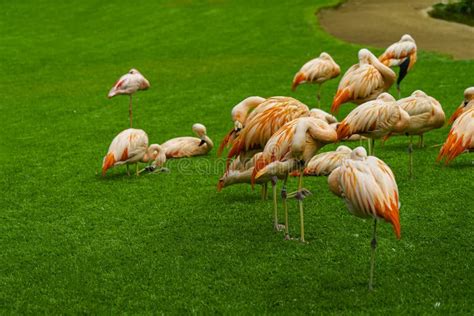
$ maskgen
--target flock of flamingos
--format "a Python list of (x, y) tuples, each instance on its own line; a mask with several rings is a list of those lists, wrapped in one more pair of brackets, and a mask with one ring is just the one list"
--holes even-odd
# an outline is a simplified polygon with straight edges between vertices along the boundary
[[(268, 182), (273, 186), (274, 230), (284, 230), (286, 239), (290, 239), (289, 233), (287, 199), (296, 198), (300, 213), (300, 240), (304, 242), (304, 222), (303, 199), (312, 193), (303, 187), (303, 175), (327, 176), (330, 190), (345, 201), (350, 212), (357, 217), (374, 219), (369, 289), (372, 289), (375, 257), (377, 220), (382, 219), (392, 224), (396, 237), (400, 239), (399, 202), (398, 189), (393, 172), (385, 162), (373, 156), (375, 139), (386, 141), (390, 136), (405, 135), (410, 137), (409, 150), (410, 176), (413, 172), (412, 153), (413, 149), (412, 140), (413, 135), (420, 135), (419, 146), (423, 147), (423, 134), (445, 125), (445, 115), (439, 101), (419, 90), (404, 98), (400, 98), (400, 84), (416, 62), (417, 48), (415, 41), (410, 35), (403, 35), (400, 41), (393, 44), (378, 58), (366, 49), (361, 49), (358, 54), (359, 62), (348, 69), (340, 82), (330, 110), (335, 114), (343, 103), (352, 102), (359, 105), (340, 122), (332, 115), (316, 108), (310, 110), (305, 104), (291, 97), (248, 97), (234, 107), (231, 113), (234, 125), (219, 146), (218, 156), (228, 147), (226, 171), (219, 181), (218, 190), (233, 184), (246, 183), (262, 185), (262, 196), (266, 197)], [(213, 148), (213, 141), (207, 136), (205, 125), (195, 123), (192, 128), (198, 137), (180, 137), (169, 140), (161, 145), (148, 143), (148, 136), (143, 130), (130, 128), (123, 131), (114, 138), (103, 161), (102, 175), (113, 166), (126, 165), (136, 164), (136, 175), (144, 171), (151, 172), (161, 171), (166, 159), (204, 155)], [(437, 158), (447, 164), (462, 153), (474, 150), (474, 86), (464, 91), (464, 100), (449, 120), (452, 128)], [(328, 53), (323, 52), (320, 56), (306, 63), (294, 77), (292, 88), (304, 83), (314, 83), (319, 85), (317, 97), (319, 105), (321, 84), (340, 75), (340, 68)], [(129, 109), (130, 127), (132, 127), (132, 95), (139, 90), (149, 89), (150, 84), (141, 73), (133, 69), (118, 80), (109, 93), (109, 98), (124, 94), (130, 97)], [(341, 145), (334, 151), (315, 155), (324, 145), (341, 141), (368, 139), (369, 156), (363, 146), (354, 149)], [(284, 225), (279, 223), (278, 216), (276, 184), (278, 180), (284, 181), (281, 192), (285, 221)], [(289, 175), (299, 176), (298, 189), (290, 194), (286, 190), (286, 183)], [(396, 82), (399, 100), (386, 92)], [(150, 163), (145, 169), (138, 170), (138, 162)], [(399, 78), (390, 67), (399, 66)]]

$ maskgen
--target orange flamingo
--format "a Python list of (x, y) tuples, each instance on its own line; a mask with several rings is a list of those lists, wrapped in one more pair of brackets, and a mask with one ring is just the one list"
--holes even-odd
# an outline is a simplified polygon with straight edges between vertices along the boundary
[(400, 41), (397, 42), (389, 46), (383, 54), (378, 58), (382, 63), (388, 67), (399, 66), (399, 74), (397, 80), (397, 88), (400, 99), (401, 94), (400, 87), (401, 82), (405, 77), (407, 73), (411, 70), (415, 63), (417, 59), (417, 47), (415, 41), (410, 35), (406, 34), (401, 37)]
[(320, 106), (321, 94), (321, 85), (325, 82), (333, 78), (337, 77), (340, 73), (340, 67), (327, 52), (322, 52), (319, 57), (311, 60), (304, 64), (294, 77), (292, 85), (292, 91), (296, 90), (297, 86), (304, 83), (318, 84), (318, 92), (317, 94), (318, 106)]
[(373, 156), (367, 157), (367, 153), (363, 147), (357, 147), (351, 154), (351, 159), (347, 159), (342, 162), (341, 166), (335, 169), (330, 175), (328, 179), (330, 190), (336, 195), (344, 199), (350, 213), (358, 217), (367, 218), (374, 218), (373, 238), (371, 244), (372, 249), (370, 275), (369, 280), (369, 289), (373, 290), (373, 278), (375, 262), (375, 252), (377, 243), (376, 236), (376, 231), (377, 219), (382, 219), (392, 224), (397, 239), (401, 238), (401, 231), (399, 217), (399, 209), (400, 207), (398, 189), (393, 172), (383, 161)]
[(171, 139), (160, 145), (165, 153), (167, 159), (172, 158), (177, 158), (197, 156), (206, 154), (212, 149), (214, 145), (211, 139), (207, 135), (206, 131), (206, 127), (202, 124), (197, 123), (192, 126), (192, 129), (199, 138), (191, 137), (180, 137)]
[(376, 98), (382, 93), (390, 88), (395, 81), (396, 75), (391, 69), (383, 64), (367, 49), (361, 49), (358, 54), (359, 62), (348, 69), (340, 81), (337, 92), (334, 98), (331, 109), (332, 114), (337, 112), (341, 104), (349, 102), (360, 104)]
[(261, 103), (258, 107), (247, 119), (244, 127), (233, 142), (227, 158), (227, 167), (229, 166), (230, 160), (234, 157), (240, 156), (241, 161), (244, 163), (249, 159), (257, 152), (261, 151), (265, 146), (270, 137), (281, 127), (288, 122), (296, 118), (309, 115), (309, 110), (307, 106), (294, 98), (288, 97), (272, 97)]
[(447, 166), (451, 161), (464, 152), (474, 151), (474, 107), (471, 107), (462, 114), (455, 120), (449, 133), (446, 141), (441, 149), (437, 159), (438, 162), (444, 159)]
[[(285, 238), (289, 240), (288, 225), (288, 213), (286, 205), (286, 199), (295, 197), (298, 201), (300, 212), (300, 240), (305, 243), (304, 234), (304, 221), (303, 200), (310, 192), (306, 189), (302, 187), (303, 175), (303, 170), (306, 164), (317, 151), (326, 144), (337, 141), (337, 135), (334, 129), (325, 121), (311, 117), (300, 117), (289, 122), (282, 126), (267, 142), (261, 157), (256, 161), (252, 176), (252, 184), (262, 176), (264, 168), (268, 165), (275, 162), (281, 162), (285, 164), (284, 172), (288, 175), (292, 171), (296, 170), (300, 171), (298, 190), (290, 194), (286, 195), (286, 176), (284, 181), (282, 193), (285, 211)], [(279, 224), (275, 223), (276, 227)]]
[[(398, 133), (394, 132), (393, 135), (405, 135), (410, 136), (410, 141), (408, 149), (409, 157), (409, 174), (411, 178), (413, 175), (413, 148), (412, 135), (420, 135), (419, 147), (423, 147), (423, 134), (431, 130), (441, 128), (445, 122), (445, 114), (440, 103), (434, 98), (429, 96), (421, 90), (416, 90), (409, 97), (398, 100), (397, 103), (401, 108), (409, 114), (409, 119), (408, 126), (403, 131)], [(384, 139), (388, 139), (389, 135), (387, 135)]]
[(451, 124), (463, 113), (470, 108), (474, 107), (474, 87), (468, 87), (464, 92), (464, 99), (460, 106), (459, 106), (450, 118), (448, 122), (450, 124)]
[(135, 69), (131, 69), (128, 73), (120, 77), (119, 79), (111, 89), (108, 94), (108, 98), (111, 98), (117, 95), (123, 95), (121, 94), (129, 95), (129, 113), (130, 127), (132, 127), (132, 95), (139, 90), (145, 90), (150, 87), (150, 83), (139, 71)]
[(338, 139), (343, 139), (349, 137), (354, 134), (358, 134), (369, 138), (369, 154), (373, 156), (374, 140), (395, 133), (403, 132), (407, 127), (409, 123), (409, 115), (397, 104), (395, 99), (389, 93), (383, 93), (375, 100), (367, 102), (357, 107), (349, 113), (345, 119), (338, 125), (337, 129)]
[(245, 125), (247, 119), (261, 103), (262, 103), (267, 99), (257, 96), (251, 96), (241, 101), (241, 102), (234, 106), (231, 112), (231, 115), (234, 126), (224, 138), (221, 142), (217, 152), (217, 155), (220, 157), (225, 147), (232, 143), (237, 136)]
[(109, 147), (107, 155), (103, 158), (102, 173), (103, 177), (109, 168), (125, 164), (127, 165), (127, 172), (129, 176), (129, 164), (136, 164), (136, 174), (139, 175), (138, 166), (138, 162), (143, 162), (145, 163), (153, 161), (153, 167), (160, 166), (166, 161), (166, 157), (161, 147), (157, 144), (148, 145), (148, 135), (143, 130), (130, 128), (123, 131), (116, 136)]

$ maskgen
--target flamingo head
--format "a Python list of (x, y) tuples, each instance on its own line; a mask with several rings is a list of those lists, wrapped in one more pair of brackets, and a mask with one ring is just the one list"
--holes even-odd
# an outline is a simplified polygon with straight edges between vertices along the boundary
[(356, 148), (351, 152), (351, 154), (350, 158), (353, 160), (363, 160), (367, 158), (367, 153), (365, 148), (361, 146), (360, 146)]
[(464, 92), (464, 96), (466, 104), (470, 101), (474, 100), (474, 87), (471, 87), (467, 88)]
[(352, 149), (344, 145), (340, 145), (336, 150), (336, 152), (347, 153), (352, 153)]
[(384, 102), (393, 102), (397, 100), (390, 94), (386, 92), (384, 92), (380, 94), (377, 98), (377, 100), (380, 100)]
[(401, 38), (400, 42), (412, 42), (414, 43), (415, 41), (412, 36), (411, 36), (408, 34), (404, 34)]
[(369, 50), (364, 48), (365, 49), (361, 49), (358, 53), (358, 58), (360, 63), (369, 63), (373, 55)]
[(411, 95), (411, 96), (418, 97), (427, 97), (427, 94), (421, 90), (415, 90)]
[(197, 123), (195, 123), (192, 127), (192, 129), (197, 136), (201, 139), (201, 141), (199, 145), (200, 146), (204, 145), (206, 142), (206, 128), (203, 124)]

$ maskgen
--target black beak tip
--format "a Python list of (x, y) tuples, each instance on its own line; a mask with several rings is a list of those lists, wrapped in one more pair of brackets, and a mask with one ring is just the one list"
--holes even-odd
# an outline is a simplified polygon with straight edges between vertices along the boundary
[(199, 146), (201, 146), (205, 144), (206, 143), (205, 140), (201, 140), (201, 143), (200, 141)]

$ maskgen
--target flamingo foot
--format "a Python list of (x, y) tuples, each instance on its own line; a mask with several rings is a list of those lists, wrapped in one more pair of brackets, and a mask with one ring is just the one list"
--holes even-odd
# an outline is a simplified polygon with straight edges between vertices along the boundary
[(285, 225), (281, 224), (278, 224), (274, 226), (275, 231), (279, 232), (285, 230)]
[(140, 174), (144, 172), (153, 173), (169, 173), (170, 171), (168, 168), (164, 167), (159, 168), (155, 166), (151, 165), (148, 166), (142, 169), (138, 172)]
[(301, 188), (300, 190), (290, 193), (287, 196), (287, 198), (294, 198), (299, 201), (305, 200), (304, 199), (308, 196), (313, 194), (309, 191), (309, 190), (305, 188)]

